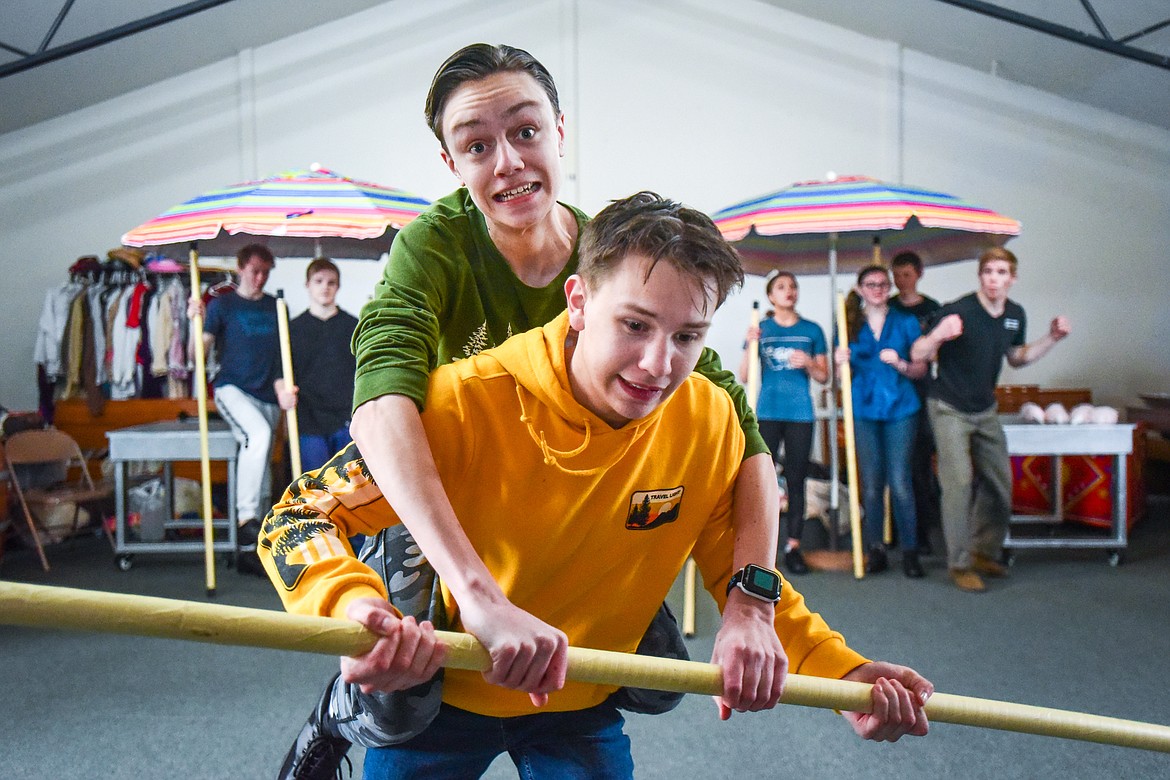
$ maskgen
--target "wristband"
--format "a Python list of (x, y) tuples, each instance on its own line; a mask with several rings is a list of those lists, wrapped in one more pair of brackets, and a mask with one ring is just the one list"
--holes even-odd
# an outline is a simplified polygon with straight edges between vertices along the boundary
[(733, 574), (729, 581), (727, 591), (729, 595), (735, 587), (754, 598), (773, 604), (780, 600), (781, 588), (781, 577), (774, 569), (749, 564), (742, 569)]

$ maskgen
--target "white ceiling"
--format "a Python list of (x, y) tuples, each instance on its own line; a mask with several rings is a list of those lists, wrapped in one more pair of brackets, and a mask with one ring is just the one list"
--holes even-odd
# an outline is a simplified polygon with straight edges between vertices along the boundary
[[(769, 4), (1006, 78), (1170, 130), (1170, 69), (1125, 59), (935, 0), (767, 0)], [(0, 79), (0, 134), (101, 101), (378, 4), (385, 0), (232, 0), (224, 4), (60, 60)], [(13, 0), (0, 2), (0, 67), (20, 58), (4, 46), (27, 52), (38, 51), (63, 7), (70, 7), (49, 45), (50, 49), (186, 4), (175, 0), (71, 0)], [(1114, 40), (1170, 19), (1170, 0), (995, 0), (999, 6), (1097, 36), (1099, 32), (1086, 6), (1087, 1)], [(1128, 44), (1170, 58), (1170, 26)]]
[[(908, 48), (986, 72), (1170, 130), (1170, 70), (1098, 50), (936, 0), (764, 0), (773, 5), (877, 38), (898, 42)], [(1170, 0), (991, 0), (994, 5), (1095, 36), (1101, 36), (1085, 4), (1093, 9), (1108, 33), (1115, 41), (1170, 19)], [(1170, 25), (1127, 44), (1165, 58), (1165, 64), (1170, 66)]]

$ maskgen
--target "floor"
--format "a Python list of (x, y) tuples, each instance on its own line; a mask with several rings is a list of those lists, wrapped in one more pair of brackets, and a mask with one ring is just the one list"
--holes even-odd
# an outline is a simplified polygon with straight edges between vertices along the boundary
[[(948, 583), (942, 558), (927, 558), (928, 578), (909, 581), (896, 570), (859, 581), (842, 572), (817, 572), (794, 580), (811, 604), (861, 652), (913, 666), (932, 679), (940, 691), (1170, 724), (1170, 702), (1163, 674), (1170, 651), (1170, 500), (1155, 499), (1145, 521), (1135, 528), (1123, 565), (1111, 567), (1102, 551), (1024, 551), (1017, 554), (1011, 577), (979, 595), (961, 593)], [(65, 779), (101, 777), (270, 778), (337, 661), (329, 657), (135, 637), (0, 626), (0, 658), (4, 659), (0, 696), (0, 777)], [(639, 778), (730, 778), (743, 776), (981, 778), (1169, 777), (1170, 757), (1159, 753), (938, 723), (927, 737), (888, 745), (862, 742), (830, 711), (785, 706), (720, 722), (709, 698), (691, 695), (670, 715), (628, 717)], [(43, 573), (32, 551), (10, 548), (0, 565), (1, 579), (202, 601), (205, 597), (201, 557), (140, 555), (127, 573), (117, 570), (105, 540), (86, 536), (48, 549), (52, 572)], [(266, 581), (220, 568), (217, 602), (279, 610), (277, 595)], [(711, 600), (703, 595), (698, 610), (698, 635), (691, 643), (692, 658), (707, 660), (718, 620)], [(491, 766), (487, 778), (515, 777), (506, 756)], [(681, 608), (681, 586), (677, 584), (670, 603)], [(361, 750), (352, 753), (360, 777)]]

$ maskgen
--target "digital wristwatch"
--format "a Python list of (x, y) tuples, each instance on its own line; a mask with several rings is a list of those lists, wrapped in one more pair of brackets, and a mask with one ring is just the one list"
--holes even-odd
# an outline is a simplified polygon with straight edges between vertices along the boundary
[(754, 598), (771, 603), (779, 602), (781, 590), (781, 577), (775, 570), (753, 564), (749, 564), (742, 569), (734, 573), (730, 579), (727, 591), (729, 595), (734, 587)]

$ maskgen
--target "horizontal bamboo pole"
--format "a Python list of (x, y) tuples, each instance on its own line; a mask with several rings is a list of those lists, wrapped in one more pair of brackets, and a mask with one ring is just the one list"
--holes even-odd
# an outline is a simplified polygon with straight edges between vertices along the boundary
[[(359, 655), (371, 649), (378, 637), (352, 621), (206, 603), (7, 582), (0, 582), (0, 624), (116, 633), (337, 655)], [(1170, 752), (1170, 727), (1082, 713), (935, 692), (925, 708), (929, 720), (1165, 752)], [(639, 687), (678, 692), (716, 695), (721, 692), (721, 671), (713, 664), (569, 647), (568, 679), (580, 682)], [(870, 710), (870, 684), (790, 674), (781, 701), (786, 704), (860, 712)], [(448, 652), (446, 667), (482, 671), (490, 665), (488, 653), (472, 635), (441, 631), (436, 633)]]

